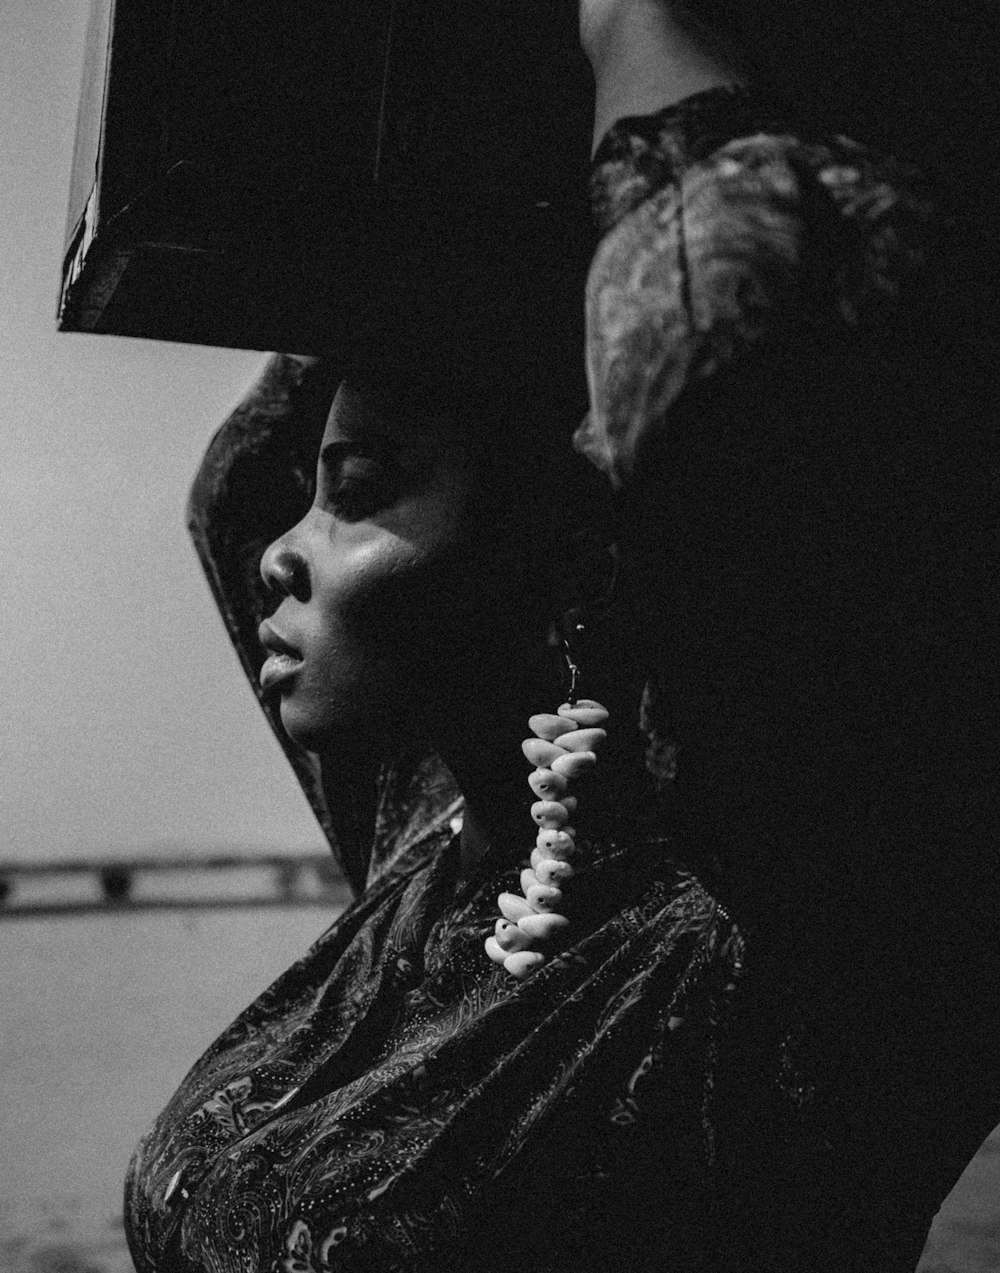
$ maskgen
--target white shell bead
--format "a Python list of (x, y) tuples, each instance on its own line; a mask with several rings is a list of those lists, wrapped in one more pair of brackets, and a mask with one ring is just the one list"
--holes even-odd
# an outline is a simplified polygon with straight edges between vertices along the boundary
[(524, 950), (508, 955), (503, 962), (506, 971), (519, 980), (523, 980), (544, 963), (544, 956), (539, 952), (531, 950)]
[(596, 751), (606, 740), (606, 731), (599, 727), (610, 714), (595, 700), (583, 699), (574, 704), (565, 703), (554, 713), (537, 713), (527, 723), (534, 736), (522, 742), (522, 752), (535, 768), (527, 780), (537, 799), (531, 807), (532, 818), (540, 828), (529, 866), (520, 871), (520, 884), (524, 897), (509, 892), (499, 895), (498, 904), (502, 917), (496, 921), (495, 932), (484, 944), (491, 959), (521, 981), (545, 962), (543, 954), (530, 948), (531, 942), (544, 942), (570, 924), (566, 917), (554, 912), (564, 897), (559, 886), (575, 874), (569, 859), (576, 853), (575, 832), (568, 822), (577, 805), (577, 798), (565, 794), (570, 781), (591, 769), (596, 763)]
[(530, 774), (528, 780), (529, 785), (534, 793), (541, 798), (548, 799), (558, 799), (560, 795), (566, 791), (568, 784), (568, 779), (563, 775), (555, 772), (548, 768), (540, 767)]
[(561, 716), (555, 714), (541, 713), (529, 717), (528, 726), (532, 733), (538, 737), (552, 742), (561, 735), (571, 731), (575, 728), (574, 723)]
[(609, 714), (606, 709), (594, 700), (581, 699), (575, 704), (564, 703), (558, 709), (558, 715), (575, 722), (579, 726), (598, 726), (608, 719)]
[(567, 861), (554, 858), (550, 858), (543, 861), (534, 867), (536, 877), (541, 885), (552, 885), (557, 887), (573, 876), (574, 872), (573, 868)]
[(536, 837), (536, 847), (549, 858), (564, 857), (573, 853), (575, 845), (571, 834), (565, 830), (541, 830)]
[(540, 912), (549, 912), (555, 910), (562, 901), (562, 891), (554, 886), (537, 883), (528, 888), (525, 895), (526, 899), (534, 910)]
[(591, 768), (596, 764), (596, 754), (591, 751), (569, 753), (565, 752), (551, 762), (552, 771), (569, 779), (576, 778)]
[(569, 812), (562, 803), (551, 801), (538, 801), (531, 806), (531, 816), (538, 825), (545, 829), (556, 829), (566, 824), (569, 819)]
[(533, 940), (545, 941), (557, 934), (561, 930), (567, 928), (570, 922), (566, 917), (558, 914), (549, 914), (533, 913), (524, 917), (518, 921), (518, 927)]
[(530, 939), (516, 924), (506, 919), (500, 919), (496, 921), (495, 936), (498, 944), (502, 951), (509, 953), (527, 948), (530, 944)]
[(514, 893), (505, 892), (498, 896), (498, 907), (504, 917), (513, 922), (517, 922), (521, 918), (533, 913), (531, 908), (524, 898)]
[(569, 752), (596, 751), (606, 739), (607, 735), (605, 730), (597, 728), (580, 728), (564, 736), (560, 741), (560, 746)]
[(566, 754), (562, 748), (553, 743), (537, 738), (530, 738), (522, 742), (522, 751), (528, 761), (532, 764), (539, 767), (551, 766), (552, 762), (562, 757)]

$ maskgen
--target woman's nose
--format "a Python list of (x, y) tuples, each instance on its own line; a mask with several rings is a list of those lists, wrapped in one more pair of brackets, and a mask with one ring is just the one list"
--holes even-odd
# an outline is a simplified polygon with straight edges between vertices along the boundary
[(310, 588), (308, 565), (302, 554), (283, 536), (271, 544), (262, 555), (260, 566), (261, 576), (269, 591), (304, 601), (309, 600)]

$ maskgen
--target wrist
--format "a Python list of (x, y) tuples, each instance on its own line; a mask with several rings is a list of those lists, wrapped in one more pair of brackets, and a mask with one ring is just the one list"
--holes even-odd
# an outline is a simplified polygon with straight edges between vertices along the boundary
[(615, 55), (615, 49), (625, 44), (651, 22), (661, 16), (666, 0), (579, 0), (579, 33), (581, 47), (597, 74), (604, 63)]

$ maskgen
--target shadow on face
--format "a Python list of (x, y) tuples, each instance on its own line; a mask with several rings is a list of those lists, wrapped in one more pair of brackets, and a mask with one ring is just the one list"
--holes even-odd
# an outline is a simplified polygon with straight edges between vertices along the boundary
[(347, 383), (340, 387), (329, 416), (319, 452), (314, 501), (302, 520), (269, 546), (261, 562), (262, 577), (278, 604), (260, 632), (270, 656), (261, 675), (266, 689), (280, 696), (281, 719), (290, 736), (309, 750), (371, 753), (395, 747), (408, 730), (441, 727), (444, 718), (472, 708), (488, 713), (546, 627), (533, 612), (538, 590), (525, 550), (531, 539), (512, 512), (516, 493), (499, 487), (485, 447), (469, 443), (461, 419)]

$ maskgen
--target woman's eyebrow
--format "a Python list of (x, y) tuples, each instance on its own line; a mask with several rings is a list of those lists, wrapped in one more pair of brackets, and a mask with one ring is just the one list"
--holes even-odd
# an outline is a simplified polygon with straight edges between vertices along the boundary
[(357, 456), (385, 462), (392, 462), (407, 467), (423, 468), (455, 444), (449, 440), (415, 430), (402, 435), (376, 427), (347, 430), (320, 448), (320, 460), (324, 467), (331, 470), (337, 467), (349, 456)]
[(386, 454), (391, 442), (385, 435), (373, 430), (367, 430), (336, 439), (323, 445), (320, 452), (320, 460), (327, 469), (337, 467), (346, 456), (359, 454), (369, 457), (376, 458)]

